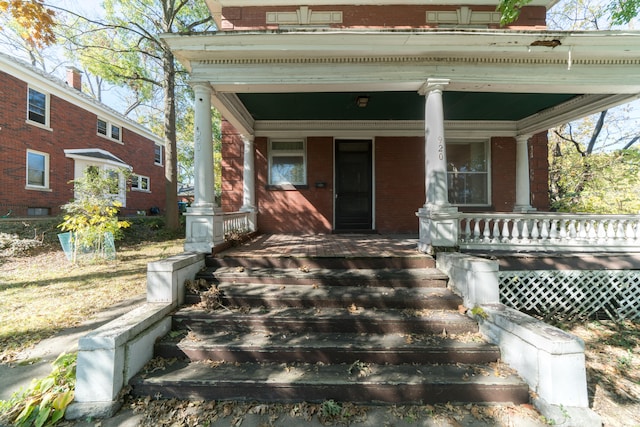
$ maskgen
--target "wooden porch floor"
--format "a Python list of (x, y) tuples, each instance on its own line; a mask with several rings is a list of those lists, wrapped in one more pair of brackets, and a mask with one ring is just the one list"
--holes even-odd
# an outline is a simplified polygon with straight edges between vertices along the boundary
[(398, 257), (424, 257), (429, 256), (417, 251), (418, 238), (414, 236), (404, 235), (347, 234), (331, 235), (333, 234), (305, 235), (279, 234), (263, 234), (241, 245), (222, 252), (219, 256), (250, 257), (285, 257), (318, 258), (326, 257), (337, 258)]

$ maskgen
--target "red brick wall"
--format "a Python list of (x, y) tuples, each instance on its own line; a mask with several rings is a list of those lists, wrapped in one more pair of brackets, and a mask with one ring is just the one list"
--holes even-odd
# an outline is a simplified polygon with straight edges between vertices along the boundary
[(383, 233), (418, 233), (418, 220), (415, 213), (425, 202), (424, 171), (424, 138), (409, 138), (377, 137), (375, 143), (376, 229)]
[(513, 211), (515, 204), (516, 154), (516, 142), (514, 138), (506, 137), (495, 137), (491, 139), (491, 165), (492, 175), (491, 179), (492, 187), (492, 207), (488, 211), (507, 212)]
[[(239, 210), (243, 202), (243, 143), (238, 133), (229, 122), (223, 119), (221, 124), (222, 138), (221, 150), (222, 158), (222, 192), (221, 207), (224, 212), (234, 212)], [(256, 166), (258, 162), (256, 158)]]
[[(96, 135), (96, 115), (53, 95), (50, 98), (50, 130), (27, 123), (27, 83), (0, 71), (0, 181), (0, 182), (0, 215), (11, 209), (14, 216), (25, 216), (29, 207), (49, 208), (52, 215), (60, 214), (60, 206), (68, 202), (73, 196), (72, 185), (68, 184), (74, 177), (74, 160), (66, 157), (63, 149), (94, 148), (106, 150), (132, 166), (134, 173), (149, 177), (151, 193), (133, 191), (127, 192), (127, 206), (122, 211), (123, 215), (131, 214), (138, 210), (149, 210), (152, 206), (165, 207), (164, 167), (154, 165), (154, 142), (145, 138), (126, 128), (122, 129), (123, 144)], [(27, 148), (49, 154), (49, 191), (26, 190), (26, 156)]]
[[(255, 142), (256, 156), (255, 160), (256, 176), (256, 195), (258, 207), (258, 226), (260, 231), (270, 233), (327, 233), (332, 231), (333, 211), (333, 138), (309, 137), (307, 141), (307, 172), (308, 188), (287, 190), (268, 188), (268, 165), (267, 138), (257, 138)], [(323, 182), (327, 185), (323, 188), (316, 188), (316, 182)]]
[[(330, 25), (334, 28), (427, 28), (437, 26), (426, 24), (426, 11), (436, 11), (457, 10), (459, 6), (427, 5), (359, 6), (337, 5), (323, 6), (315, 5), (309, 9), (319, 11), (343, 11), (343, 23)], [(223, 18), (222, 30), (271, 29), (276, 29), (277, 25), (266, 25), (266, 13), (275, 11), (284, 12), (296, 11), (299, 7), (284, 6), (278, 7), (268, 7), (233, 7), (223, 8), (222, 14)], [(545, 27), (546, 11), (545, 7), (524, 7), (517, 22), (507, 28)], [(471, 6), (472, 10), (494, 12), (495, 6)], [(500, 28), (497, 24), (493, 28)]]
[(531, 205), (539, 211), (548, 211), (550, 207), (548, 184), (549, 180), (548, 143), (548, 136), (547, 132), (542, 132), (532, 137), (529, 142), (529, 147), (531, 186)]
[[(268, 165), (267, 138), (257, 138), (255, 142), (256, 192), (259, 230), (266, 233), (327, 233), (333, 230), (333, 138), (329, 137), (307, 138), (307, 158), (308, 188), (285, 190), (268, 188)], [(375, 142), (375, 214), (376, 230), (382, 233), (418, 233), (418, 222), (415, 213), (425, 202), (424, 175), (424, 139), (419, 137), (376, 137)], [(471, 208), (475, 211), (511, 212), (515, 204), (516, 154), (516, 138), (496, 137), (491, 139), (492, 206), (487, 208)], [(237, 211), (242, 204), (242, 142), (231, 126), (223, 122), (223, 211)], [(542, 211), (548, 210), (549, 203), (547, 189), (548, 173), (546, 132), (533, 136), (529, 143), (532, 201), (532, 206)], [(326, 182), (326, 188), (316, 188), (315, 182)], [(459, 208), (464, 212), (470, 208)]]

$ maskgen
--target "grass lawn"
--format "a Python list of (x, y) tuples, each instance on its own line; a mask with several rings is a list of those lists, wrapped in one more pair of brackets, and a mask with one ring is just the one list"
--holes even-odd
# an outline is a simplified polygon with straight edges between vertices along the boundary
[(125, 300), (146, 293), (146, 263), (182, 252), (184, 239), (175, 239), (161, 242), (150, 242), (118, 247), (117, 259), (103, 264), (73, 265), (65, 257), (61, 249), (53, 250), (30, 256), (0, 258), (0, 364), (12, 361), (18, 352), (65, 328), (77, 325), (103, 309)]

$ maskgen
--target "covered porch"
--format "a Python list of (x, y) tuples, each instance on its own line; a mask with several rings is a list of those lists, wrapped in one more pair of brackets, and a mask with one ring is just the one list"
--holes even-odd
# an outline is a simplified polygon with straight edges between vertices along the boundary
[[(234, 31), (194, 35), (164, 35), (165, 40), (190, 73), (195, 95), (195, 200), (187, 215), (187, 251), (206, 252), (237, 231), (320, 233), (342, 231), (389, 232), (397, 223), (419, 235), (416, 246), (423, 252), (434, 253), (440, 248), (546, 251), (635, 251), (640, 243), (638, 216), (599, 216), (547, 213), (546, 129), (639, 98), (638, 34), (485, 30), (339, 30), (293, 29), (289, 30)], [(223, 114), (223, 146), (231, 153), (222, 175), (230, 174), (223, 189), (223, 207), (214, 204), (213, 185), (211, 107)], [(355, 169), (367, 185), (349, 186), (359, 180), (340, 164), (340, 155), (355, 150), (362, 160)], [(472, 161), (457, 161), (451, 149), (463, 146)], [(344, 215), (356, 212), (354, 221)]]

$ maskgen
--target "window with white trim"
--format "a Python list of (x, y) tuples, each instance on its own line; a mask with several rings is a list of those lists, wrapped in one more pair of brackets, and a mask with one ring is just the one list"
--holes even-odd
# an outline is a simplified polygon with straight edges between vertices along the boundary
[(488, 141), (470, 141), (466, 142), (448, 142), (446, 147), (447, 161), (448, 196), (450, 204), (461, 206), (485, 206), (490, 204), (490, 183), (489, 146)]
[(154, 163), (157, 165), (162, 165), (163, 163), (163, 146), (159, 144), (155, 144), (154, 149)]
[(134, 175), (131, 176), (131, 186), (132, 190), (149, 192), (150, 190), (150, 181), (149, 177), (134, 174)]
[(272, 140), (269, 145), (269, 185), (307, 185), (306, 174), (306, 153), (305, 140)]
[(26, 167), (27, 171), (26, 176), (26, 187), (36, 189), (49, 189), (49, 154), (32, 150), (27, 150)]
[(27, 121), (48, 127), (49, 127), (50, 95), (37, 89), (30, 87), (28, 88), (27, 115)]
[(109, 121), (99, 118), (97, 120), (97, 134), (120, 142), (122, 141), (121, 131), (121, 127), (109, 122)]

